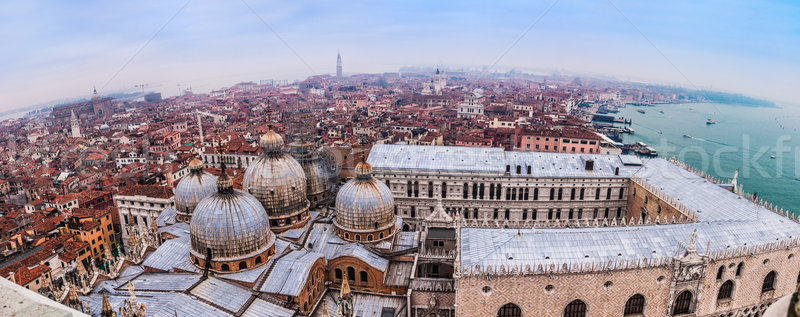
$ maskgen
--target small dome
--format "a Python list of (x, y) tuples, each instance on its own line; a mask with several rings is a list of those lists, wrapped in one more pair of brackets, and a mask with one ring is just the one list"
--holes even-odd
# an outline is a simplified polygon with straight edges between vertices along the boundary
[(100, 126), (100, 130), (106, 130), (110, 129), (110, 126), (106, 124), (104, 124)]
[[(224, 172), (217, 180), (217, 192), (206, 198), (202, 199), (195, 209), (190, 223), (191, 243), (191, 253), (197, 259), (206, 259), (206, 248), (211, 249), (212, 262), (225, 262), (247, 260), (266, 253), (274, 246), (275, 235), (270, 231), (269, 220), (266, 213), (258, 200), (244, 191), (232, 189), (232, 179)], [(265, 263), (266, 259), (262, 260), (255, 263)]]
[(361, 179), (367, 179), (372, 178), (372, 168), (370, 164), (364, 161), (362, 161), (355, 166), (355, 172), (356, 178)]
[(176, 210), (180, 215), (181, 220), (186, 221), (191, 215), (198, 203), (204, 198), (213, 194), (218, 190), (216, 185), (217, 177), (202, 170), (202, 162), (197, 159), (193, 159), (189, 165), (190, 173), (181, 179), (181, 180), (175, 188), (175, 204)]
[[(390, 188), (371, 176), (371, 166), (365, 162), (361, 162), (356, 167), (356, 178), (345, 183), (339, 190), (336, 199), (336, 212), (335, 225), (346, 232), (358, 233), (362, 236), (361, 240), (368, 240), (365, 234), (382, 232), (390, 228), (395, 224), (396, 218), (394, 214), (394, 201)], [(345, 240), (360, 240), (353, 236), (349, 238), (345, 236)], [(384, 237), (375, 237), (376, 241)]]
[(190, 170), (193, 170), (202, 169), (203, 164), (202, 161), (195, 157), (190, 162), (188, 166)]
[(259, 140), (259, 144), (262, 148), (265, 153), (272, 154), (276, 154), (280, 153), (284, 144), (283, 138), (270, 127), (266, 133), (261, 136)]

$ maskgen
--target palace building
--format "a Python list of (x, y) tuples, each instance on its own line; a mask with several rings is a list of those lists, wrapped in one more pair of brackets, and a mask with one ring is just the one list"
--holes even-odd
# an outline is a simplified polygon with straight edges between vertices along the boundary
[(375, 177), (387, 183), (394, 193), (398, 214), (406, 223), (405, 230), (419, 230), (422, 236), (416, 273), (409, 287), (410, 308), (415, 316), (762, 316), (769, 305), (794, 291), (800, 282), (800, 227), (797, 216), (770, 207), (740, 192), (738, 184), (722, 184), (672, 161), (660, 159), (642, 160), (629, 156), (509, 152), (496, 149), (378, 145), (372, 149), (369, 161), (375, 168)]

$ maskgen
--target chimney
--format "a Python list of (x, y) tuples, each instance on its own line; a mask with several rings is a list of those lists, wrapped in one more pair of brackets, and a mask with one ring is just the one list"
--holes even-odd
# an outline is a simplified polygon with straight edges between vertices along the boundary
[(585, 162), (585, 170), (590, 171), (592, 171), (594, 167), (594, 160), (590, 159), (587, 159)]

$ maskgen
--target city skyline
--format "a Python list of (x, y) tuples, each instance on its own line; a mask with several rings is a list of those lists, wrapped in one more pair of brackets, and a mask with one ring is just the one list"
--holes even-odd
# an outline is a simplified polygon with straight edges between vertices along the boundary
[(456, 7), (446, 4), (410, 3), (359, 3), (349, 7), (314, 3), (281, 4), (240, 2), (220, 4), (184, 1), (164, 3), (129, 4), (86, 2), (79, 6), (38, 2), (2, 4), (0, 36), (14, 49), (0, 51), (0, 69), (6, 69), (0, 83), (0, 111), (61, 99), (88, 95), (94, 85), (101, 93), (136, 90), (136, 84), (168, 96), (176, 94), (178, 83), (203, 92), (242, 81), (272, 78), (294, 80), (322, 74), (335, 74), (335, 53), (341, 50), (345, 74), (393, 72), (406, 65), (471, 65), (499, 70), (513, 67), (610, 76), (624, 80), (643, 81), (740, 93), (775, 101), (782, 105), (793, 100), (792, 92), (800, 65), (795, 57), (800, 50), (800, 23), (796, 18), (800, 6), (789, 2), (766, 2), (731, 4), (719, 2), (699, 4), (688, 2), (660, 4), (619, 1), (599, 2), (471, 3)]

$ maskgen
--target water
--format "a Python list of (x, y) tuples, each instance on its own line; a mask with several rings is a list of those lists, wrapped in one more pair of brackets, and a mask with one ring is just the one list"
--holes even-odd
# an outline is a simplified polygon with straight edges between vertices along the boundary
[[(660, 157), (669, 158), (673, 156), (690, 166), (726, 181), (734, 176), (734, 171), (739, 170), (738, 182), (747, 193), (757, 193), (758, 197), (796, 213), (800, 212), (800, 128), (800, 109), (790, 108), (758, 108), (706, 103), (702, 104), (665, 104), (652, 107), (640, 107), (628, 106), (615, 115), (632, 119), (631, 127), (637, 133), (623, 136), (624, 143), (643, 142), (656, 149)], [(710, 125), (705, 124), (708, 118), (713, 118), (718, 123)], [(645, 110), (645, 114), (638, 113), (638, 109)]]

